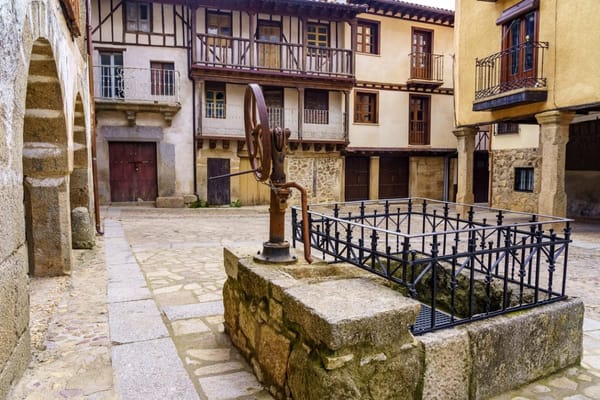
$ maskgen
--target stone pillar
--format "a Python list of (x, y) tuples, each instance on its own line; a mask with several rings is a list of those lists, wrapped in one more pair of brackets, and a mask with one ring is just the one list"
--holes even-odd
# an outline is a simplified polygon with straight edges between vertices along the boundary
[(562, 217), (566, 216), (566, 208), (567, 198), (565, 190), (565, 169), (566, 147), (569, 137), (569, 125), (574, 116), (573, 112), (551, 111), (542, 113), (535, 116), (540, 125), (539, 146), (538, 150), (541, 162), (541, 170), (539, 176), (541, 177), (540, 188), (538, 199), (538, 213), (548, 215)]
[(28, 238), (31, 258), (30, 263), (33, 267), (33, 276), (56, 276), (70, 273), (71, 267), (71, 252), (72, 244), (68, 185), (68, 177), (40, 178), (26, 177), (25, 182), (25, 193), (26, 223), (29, 228)]
[(379, 176), (380, 164), (379, 166), (380, 156), (371, 156), (370, 158), (369, 175), (370, 173), (369, 186), (369, 200), (375, 200), (379, 199)]
[[(456, 203), (472, 204), (474, 200), (473, 187), (473, 175), (474, 157), (475, 141), (477, 129), (473, 127), (461, 127), (454, 130), (453, 132), (457, 139), (458, 163), (458, 174)], [(468, 211), (468, 207), (458, 205), (457, 210), (462, 216), (466, 216), (466, 212)]]

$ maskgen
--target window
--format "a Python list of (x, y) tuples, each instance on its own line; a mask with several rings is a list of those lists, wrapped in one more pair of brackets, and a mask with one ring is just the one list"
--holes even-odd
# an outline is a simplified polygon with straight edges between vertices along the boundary
[(174, 63), (151, 62), (151, 94), (161, 96), (173, 96), (175, 91), (174, 67)]
[(206, 118), (217, 118), (222, 119), (226, 118), (226, 92), (224, 83), (211, 82), (207, 82), (206, 85), (205, 95), (206, 99), (205, 108), (205, 114)]
[(329, 93), (325, 90), (321, 90), (305, 89), (304, 122), (312, 124), (328, 124), (328, 113)]
[(367, 92), (356, 92), (355, 99), (355, 111), (354, 122), (359, 123), (378, 123), (378, 106), (377, 102), (378, 98), (377, 93)]
[(267, 110), (269, 127), (272, 129), (276, 127), (285, 128), (284, 107), (284, 93), (283, 88), (279, 87), (268, 87), (264, 86), (263, 89), (263, 94)]
[[(206, 33), (210, 35), (232, 37), (232, 14), (215, 12), (207, 12), (206, 19)], [(214, 46), (229, 47), (231, 42), (225, 38), (208, 38), (208, 46), (216, 45)]]
[(502, 122), (497, 124), (496, 129), (496, 133), (497, 135), (508, 134), (518, 134), (519, 132), (519, 125), (518, 123), (506, 122)]
[(123, 54), (120, 52), (100, 52), (101, 86), (100, 90), (102, 98), (119, 99), (124, 98), (124, 82), (123, 59)]
[(409, 144), (414, 145), (430, 145), (430, 96), (424, 96), (410, 95), (409, 106)]
[(527, 167), (529, 168), (515, 168), (515, 181), (514, 190), (520, 192), (533, 192), (534, 188), (534, 168)]
[(373, 54), (379, 54), (379, 23), (371, 21), (363, 20), (359, 20), (357, 27), (357, 51), (359, 52)]
[(148, 3), (128, 1), (126, 4), (126, 30), (130, 32), (150, 32), (151, 10), (151, 5)]
[(432, 54), (433, 44), (433, 31), (413, 28), (412, 31), (411, 56), (411, 78), (417, 79), (430, 80), (432, 79), (433, 71)]
[(503, 91), (532, 86), (536, 83), (537, 67), (537, 57), (536, 46), (538, 39), (537, 35), (538, 17), (538, 2), (534, 0), (524, 0), (504, 11), (496, 23), (503, 26), (502, 45), (503, 54), (501, 75), (503, 86)]
[(317, 47), (328, 47), (329, 43), (329, 28), (327, 25), (317, 24), (307, 24), (307, 45)]

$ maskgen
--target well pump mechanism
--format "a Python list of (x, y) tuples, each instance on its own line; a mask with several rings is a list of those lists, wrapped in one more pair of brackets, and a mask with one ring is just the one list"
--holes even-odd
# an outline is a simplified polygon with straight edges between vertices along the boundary
[(294, 188), (300, 191), (301, 196), (304, 255), (307, 262), (311, 264), (310, 245), (308, 227), (307, 194), (305, 189), (300, 185), (294, 182), (287, 182), (284, 170), (284, 162), (287, 151), (290, 132), (287, 128), (276, 127), (271, 130), (269, 126), (267, 108), (261, 88), (258, 84), (249, 84), (246, 90), (244, 98), (244, 113), (245, 133), (249, 159), (252, 170), (257, 181), (265, 183), (270, 186), (270, 213), (269, 240), (263, 243), (263, 249), (254, 257), (257, 261), (282, 264), (297, 262), (296, 257), (291, 254), (289, 242), (285, 240), (285, 213), (287, 206), (287, 201), (291, 193), (290, 189)]

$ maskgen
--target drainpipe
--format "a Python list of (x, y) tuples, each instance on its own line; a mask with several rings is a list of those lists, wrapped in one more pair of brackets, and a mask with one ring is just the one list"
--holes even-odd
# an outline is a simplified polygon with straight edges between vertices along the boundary
[(86, 8), (86, 35), (88, 75), (88, 81), (90, 101), (91, 142), (92, 170), (95, 223), (96, 232), (100, 235), (104, 234), (101, 224), (98, 189), (97, 159), (96, 154), (96, 126), (95, 119), (94, 96), (93, 71), (91, 37), (91, 7), (90, 0), (86, 0), (85, 4)]
[(192, 140), (193, 162), (193, 191), (195, 196), (199, 198), (197, 190), (197, 151), (196, 134), (197, 130), (196, 111), (196, 81), (192, 74), (192, 66), (195, 60), (196, 25), (196, 17), (197, 7), (191, 7), (187, 3), (188, 22), (192, 21), (188, 29), (189, 33), (188, 55), (188, 78), (192, 83)]

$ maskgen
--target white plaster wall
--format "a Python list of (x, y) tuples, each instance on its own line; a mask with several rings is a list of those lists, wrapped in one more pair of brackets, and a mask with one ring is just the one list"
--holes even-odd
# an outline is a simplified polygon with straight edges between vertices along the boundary
[[(511, 134), (493, 135), (491, 139), (491, 149), (496, 150), (536, 148), (539, 146), (539, 125), (535, 124), (527, 125), (519, 124), (519, 134)], [(495, 133), (496, 128), (494, 125), (493, 129)]]

